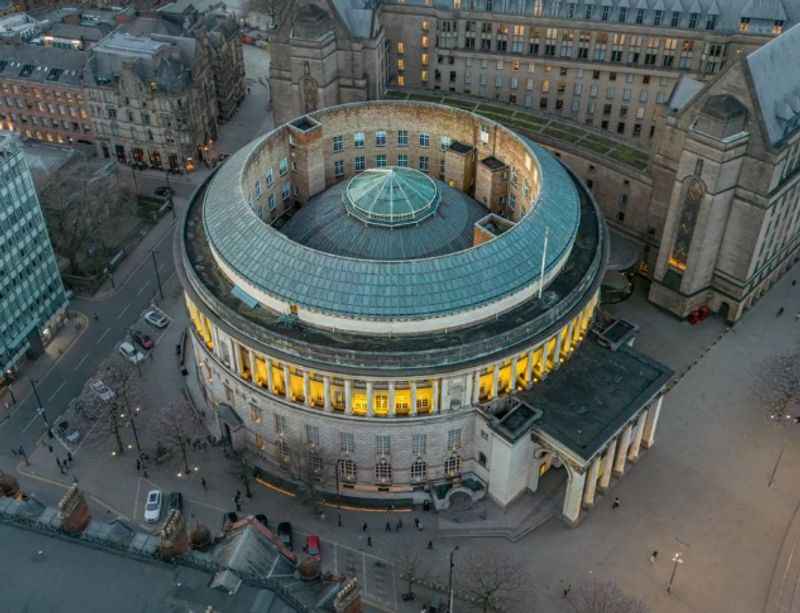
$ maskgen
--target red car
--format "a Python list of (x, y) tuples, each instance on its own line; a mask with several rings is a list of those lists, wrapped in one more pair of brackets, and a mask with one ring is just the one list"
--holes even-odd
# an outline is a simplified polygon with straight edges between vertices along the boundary
[(306, 553), (310, 556), (319, 560), (321, 556), (320, 541), (319, 536), (311, 534), (307, 536), (306, 544), (304, 549)]
[(145, 334), (138, 330), (131, 330), (131, 335), (132, 339), (144, 349), (148, 350), (154, 347), (154, 342), (151, 337)]

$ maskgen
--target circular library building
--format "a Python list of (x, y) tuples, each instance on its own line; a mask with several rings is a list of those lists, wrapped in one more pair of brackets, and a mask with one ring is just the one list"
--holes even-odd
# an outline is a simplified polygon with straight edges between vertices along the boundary
[[(566, 482), (582, 476), (581, 490), (596, 459), (598, 481), (609, 442), (629, 429), (629, 446), (653, 433), (658, 389), (638, 404), (592, 451), (575, 452), (541, 429), (548, 412), (536, 403), (537, 388), (568, 392), (570, 381), (556, 381), (586, 347), (608, 255), (608, 233), (592, 196), (557, 159), (536, 143), (484, 117), (453, 108), (418, 102), (375, 101), (340, 105), (302, 116), (257, 138), (229, 157), (193, 196), (176, 240), (176, 259), (188, 311), (197, 378), (211, 414), (214, 433), (247, 456), (268, 481), (299, 488), (314, 480), (328, 494), (353, 499), (386, 499), (387, 505), (427, 501), (446, 509), (456, 493), (475, 499), (487, 495), (504, 506), (526, 491), (536, 491), (539, 475), (566, 466)], [(644, 431), (648, 406), (651, 431)]]

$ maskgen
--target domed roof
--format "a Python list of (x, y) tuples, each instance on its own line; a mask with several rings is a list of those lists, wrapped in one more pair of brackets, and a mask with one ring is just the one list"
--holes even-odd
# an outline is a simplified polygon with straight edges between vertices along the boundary
[(433, 214), (437, 209), (439, 202), (439, 191), (433, 180), (422, 172), (404, 167), (390, 167), (369, 169), (352, 178), (347, 187), (345, 195), (345, 204), (348, 212), (366, 223), (387, 226), (398, 226), (417, 223)]

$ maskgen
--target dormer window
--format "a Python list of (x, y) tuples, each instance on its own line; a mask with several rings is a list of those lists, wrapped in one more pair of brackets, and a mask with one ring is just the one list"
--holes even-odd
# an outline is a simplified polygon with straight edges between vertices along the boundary
[(743, 17), (740, 21), (739, 27), (739, 31), (744, 33), (749, 31), (750, 23), (750, 19), (745, 17)]
[(773, 25), (772, 32), (774, 34), (781, 34), (784, 30), (784, 21), (782, 20), (776, 20)]
[(706, 27), (705, 29), (709, 31), (714, 30), (715, 30), (717, 21), (717, 16), (715, 15), (707, 15)]
[(691, 12), (689, 22), (689, 26), (688, 24), (689, 29), (696, 29), (698, 21), (699, 15), (698, 13), (692, 13)]

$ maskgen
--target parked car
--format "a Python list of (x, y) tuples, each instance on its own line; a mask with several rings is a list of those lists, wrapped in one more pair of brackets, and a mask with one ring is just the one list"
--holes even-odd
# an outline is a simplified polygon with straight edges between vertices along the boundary
[(255, 517), (265, 528), (269, 528), (269, 524), (267, 516), (264, 514), (260, 513), (255, 515)]
[(173, 196), (175, 192), (171, 186), (160, 186), (154, 190), (155, 195), (167, 198), (169, 198)]
[(282, 522), (278, 524), (277, 531), (277, 535), (281, 542), (285, 547), (291, 551), (293, 551), (293, 539), (292, 526), (290, 522)]
[(119, 346), (119, 350), (120, 354), (133, 364), (138, 364), (144, 360), (144, 354), (137, 350), (132, 343), (125, 341)]
[(144, 518), (147, 523), (156, 523), (160, 519), (162, 503), (162, 494), (160, 490), (151, 490), (147, 495)]
[(70, 426), (69, 422), (64, 419), (57, 422), (57, 429), (60, 437), (64, 440), (70, 443), (77, 443), (80, 439), (80, 431)]
[(319, 560), (321, 555), (320, 540), (319, 536), (313, 534), (307, 535), (306, 544), (304, 550), (308, 555)]
[(178, 492), (173, 492), (168, 495), (167, 502), (167, 510), (169, 511), (174, 509), (183, 512), (183, 500), (182, 493)]
[(154, 308), (147, 311), (144, 315), (144, 320), (155, 327), (160, 329), (164, 328), (168, 325), (169, 321), (167, 317), (164, 313), (157, 309)]
[(138, 330), (134, 329), (135, 330), (131, 330), (131, 338), (141, 347), (146, 350), (152, 349), (154, 346), (154, 342), (152, 338), (148, 335)]
[(97, 379), (90, 382), (90, 388), (98, 395), (101, 400), (108, 401), (115, 397), (115, 393), (99, 379)]

